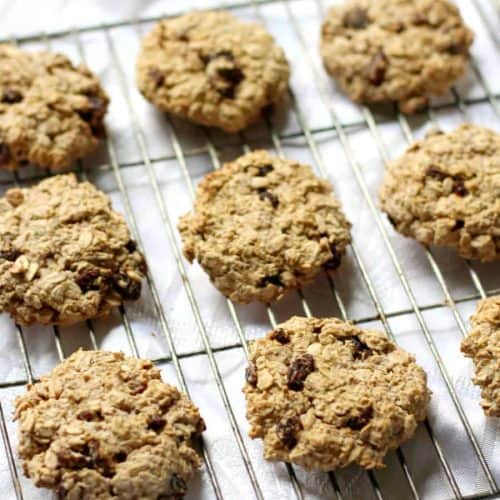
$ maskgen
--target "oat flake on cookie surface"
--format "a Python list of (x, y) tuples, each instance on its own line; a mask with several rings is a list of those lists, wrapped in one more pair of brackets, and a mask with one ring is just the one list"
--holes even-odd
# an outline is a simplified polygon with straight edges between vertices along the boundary
[(397, 102), (401, 111), (408, 113), (417, 111), (426, 105), (430, 94), (443, 94), (466, 70), (469, 58), (469, 50), (474, 34), (464, 25), (457, 7), (447, 0), (350, 0), (331, 8), (322, 27), (321, 40), (321, 54), (327, 71), (336, 78), (342, 88), (351, 99), (360, 103)]
[(122, 353), (78, 350), (38, 382), (28, 386), (28, 391), (15, 400), (15, 418), (19, 424), (19, 451), (25, 474), (33, 480), (36, 486), (55, 490), (59, 498), (70, 500), (132, 500), (182, 499), (187, 490), (187, 483), (202, 463), (193, 446), (193, 440), (203, 432), (205, 426), (198, 410), (184, 394), (161, 380), (160, 372), (151, 361), (126, 357)]
[(412, 437), (419, 422), (425, 419), (430, 392), (427, 386), (425, 372), (417, 365), (413, 356), (397, 346), (380, 332), (356, 327), (352, 323), (333, 318), (318, 319), (314, 318), (293, 317), (250, 345), (250, 362), (246, 372), (245, 396), (251, 437), (263, 439), (265, 459), (291, 462), (307, 469), (331, 470), (355, 464), (367, 469), (383, 467), (384, 455)]
[(214, 284), (225, 296), (238, 303), (248, 303), (254, 301), (269, 302), (280, 298), (288, 291), (309, 284), (323, 268), (334, 269), (338, 267), (350, 241), (350, 225), (345, 217), (329, 183), (316, 177), (309, 166), (293, 161), (272, 156), (265, 151), (255, 151), (242, 156), (206, 176), (199, 184), (193, 211), (181, 217), (179, 224), (184, 254), (189, 261), (196, 259), (207, 273)]
[(289, 67), (282, 49), (276, 45), (271, 35), (260, 25), (241, 21), (225, 11), (200, 11), (161, 21), (145, 36), (137, 61), (137, 82), (139, 89), (145, 97), (162, 110), (206, 126), (218, 127), (228, 132), (236, 132), (258, 120), (264, 110), (282, 99), (288, 89)]
[(145, 272), (145, 262), (142, 254), (138, 251), (123, 216), (112, 210), (110, 199), (88, 182), (78, 182), (73, 173), (49, 178), (30, 188), (14, 188), (7, 191), (4, 197), (0, 199), (0, 312), (8, 312), (16, 322), (23, 325), (36, 323), (65, 325), (104, 315), (125, 300), (137, 300), (141, 292), (141, 281)]
[(381, 207), (397, 230), (404, 235), (412, 237), (426, 245), (437, 245), (455, 248), (462, 257), (484, 261), (494, 261), (500, 259), (500, 134), (492, 130), (471, 124), (464, 124), (449, 133), (434, 131), (423, 139), (412, 144), (402, 156), (388, 164), (380, 193)]
[(472, 328), (467, 337), (462, 341), (461, 348), (462, 352), (473, 360), (475, 367), (475, 375), (472, 381), (481, 388), (482, 399), (481, 404), (486, 415), (500, 417), (500, 294), (481, 300), (478, 304), (477, 309), (471, 320)]
[(95, 75), (83, 65), (74, 66), (65, 55), (48, 52), (26, 52), (10, 45), (0, 44), (0, 169), (16, 170), (21, 166), (29, 163), (52, 170), (56, 170), (70, 165), (75, 159), (83, 157), (94, 151), (105, 134), (103, 122), (109, 100)]

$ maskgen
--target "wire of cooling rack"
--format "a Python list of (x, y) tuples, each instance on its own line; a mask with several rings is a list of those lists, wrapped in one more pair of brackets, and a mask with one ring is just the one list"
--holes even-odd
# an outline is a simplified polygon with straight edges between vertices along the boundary
[[(246, 334), (234, 305), (227, 300), (227, 306), (240, 342), (218, 348), (213, 348), (175, 238), (174, 227), (161, 193), (152, 163), (169, 159), (176, 159), (182, 169), (191, 197), (194, 190), (187, 164), (187, 158), (202, 153), (208, 154), (214, 168), (220, 167), (219, 152), (222, 146), (216, 145), (207, 130), (205, 147), (193, 150), (184, 150), (173, 122), (167, 117), (173, 154), (153, 158), (148, 149), (146, 135), (136, 115), (110, 30), (117, 27), (128, 26), (140, 27), (142, 23), (159, 19), (164, 16), (155, 16), (50, 33), (41, 37), (37, 35), (23, 37), (21, 41), (44, 40), (48, 43), (56, 37), (73, 36), (81, 58), (86, 60), (80, 37), (81, 33), (96, 31), (104, 32), (112, 66), (119, 76), (120, 85), (130, 116), (142, 161), (126, 163), (118, 161), (113, 138), (107, 140), (108, 163), (99, 168), (112, 171), (120, 191), (133, 234), (141, 248), (143, 247), (127, 187), (120, 170), (127, 167), (145, 165), (171, 249), (205, 349), (181, 354), (177, 353), (171, 328), (167, 321), (153, 277), (148, 272), (147, 279), (169, 354), (153, 361), (172, 361), (181, 389), (189, 392), (179, 359), (200, 354), (206, 355), (255, 495), (260, 500), (264, 495), (228, 396), (214, 353), (229, 349), (242, 349), (248, 357)], [(465, 326), (457, 307), (457, 303), (482, 298), (500, 290), (486, 290), (472, 265), (467, 263), (470, 276), (477, 293), (458, 299), (453, 298), (442, 271), (429, 249), (424, 249), (432, 271), (443, 292), (444, 302), (419, 307), (408, 278), (388, 237), (387, 231), (369, 193), (360, 167), (353, 156), (348, 135), (360, 129), (368, 129), (384, 162), (389, 159), (378, 129), (379, 124), (369, 109), (363, 108), (363, 120), (346, 124), (339, 121), (324, 85), (325, 77), (317, 68), (309, 53), (301, 32), (300, 23), (296, 18), (290, 5), (294, 0), (251, 0), (220, 7), (230, 9), (253, 6), (261, 18), (259, 8), (263, 5), (279, 2), (283, 4), (310, 66), (316, 77), (317, 90), (332, 118), (332, 125), (326, 128), (309, 129), (291, 89), (292, 110), (300, 126), (299, 133), (278, 134), (269, 118), (267, 124), (271, 144), (279, 156), (283, 154), (282, 141), (291, 138), (301, 138), (305, 140), (320, 174), (326, 177), (326, 171), (316, 140), (318, 134), (328, 131), (341, 143), (355, 177), (373, 216), (412, 308), (386, 313), (355, 243), (349, 247), (377, 313), (374, 317), (348, 318), (357, 323), (380, 319), (388, 336), (395, 340), (389, 319), (410, 313), (415, 315), (443, 377), (489, 486), (489, 491), (479, 491), (470, 498), (492, 498), (500, 492), (480, 446), (472, 430), (422, 313), (426, 310), (449, 307), (461, 332), (465, 334)], [(471, 65), (486, 91), (486, 98), (463, 100), (455, 90), (455, 103), (432, 107), (429, 111), (429, 119), (435, 122), (435, 110), (453, 106), (461, 110), (467, 117), (467, 106), (478, 103), (489, 102), (500, 120), (498, 97), (491, 92), (473, 60)], [(463, 498), (459, 484), (431, 427), (427, 420), (425, 426), (454, 498)], [(24, 498), (8, 434), (3, 411), (0, 404), (0, 433), (7, 453), (9, 468), (17, 497)], [(34, 381), (23, 328), (16, 326), (16, 333), (27, 379), (0, 384), (0, 389)], [(125, 307), (120, 307), (120, 316), (133, 355), (139, 356), (137, 341)], [(413, 498), (421, 498), (402, 450), (398, 449), (396, 453)], [(218, 499), (223, 497), (208, 449), (204, 446), (203, 455), (214, 494)], [(333, 299), (343, 318), (348, 319), (347, 310), (331, 276), (326, 273)], [(297, 498), (305, 498), (303, 488), (292, 466), (285, 464)], [(384, 498), (375, 473), (369, 472), (368, 477), (375, 496), (380, 500)], [(414, 139), (406, 117), (396, 115), (402, 130), (408, 140)], [(332, 472), (330, 478), (332, 489), (338, 499), (343, 499), (345, 494)], [(54, 340), (59, 359), (65, 358), (58, 328), (54, 328)], [(250, 149), (251, 142), (242, 133), (235, 144), (245, 151)], [(305, 315), (311, 315), (310, 307), (303, 293), (299, 290), (299, 299)], [(87, 325), (92, 347), (98, 347), (92, 322), (88, 320)], [(268, 306), (267, 313), (270, 325), (274, 326), (276, 321), (272, 307)], [(318, 8), (322, 11), (322, 0), (311, 0)], [(80, 163), (78, 171), (81, 178), (85, 178), (85, 172)], [(499, 45), (486, 22), (493, 40)]]

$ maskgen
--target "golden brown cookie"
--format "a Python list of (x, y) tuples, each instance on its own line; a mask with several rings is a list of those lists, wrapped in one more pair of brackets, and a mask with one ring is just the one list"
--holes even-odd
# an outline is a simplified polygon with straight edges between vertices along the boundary
[(475, 367), (474, 383), (481, 387), (481, 393), (482, 397), (481, 404), (486, 415), (500, 417), (500, 296), (496, 295), (480, 301), (475, 314), (471, 318), (472, 329), (462, 342), (461, 347), (462, 352), (473, 360)]
[(333, 195), (331, 186), (327, 182), (316, 177), (309, 166), (293, 161), (271, 156), (265, 151), (254, 151), (243, 156), (208, 175), (199, 184), (193, 212), (187, 214), (180, 218), (179, 228), (184, 244), (183, 251), (189, 261), (196, 259), (209, 275), (214, 284), (223, 294), (236, 302), (247, 303), (254, 301), (268, 302), (280, 298), (288, 291), (310, 283), (322, 268), (337, 269), (350, 241), (350, 225), (341, 210), (340, 204)]
[(137, 61), (137, 82), (139, 89), (145, 97), (161, 109), (203, 125), (218, 127), (228, 132), (235, 132), (246, 127), (258, 119), (264, 109), (282, 99), (288, 87), (289, 69), (283, 50), (276, 45), (272, 37), (258, 24), (241, 22), (229, 13), (223, 11), (203, 12), (199, 11), (160, 21), (144, 39)]
[(435, 131), (409, 147), (404, 155), (388, 165), (380, 192), (381, 206), (396, 229), (405, 236), (411, 236), (427, 246), (431, 244), (456, 248), (461, 257), (486, 261), (491, 261), (500, 259), (500, 135), (492, 130), (470, 124), (464, 124), (452, 132), (445, 134)]
[(464, 25), (457, 7), (447, 0), (350, 0), (330, 9), (322, 28), (321, 39), (321, 53), (327, 71), (336, 78), (342, 88), (355, 102), (370, 103), (391, 101), (398, 103), (401, 111), (408, 113), (414, 112), (426, 105), (430, 94), (443, 94), (466, 69), (469, 57), (469, 48), (473, 40), (473, 33)]
[(71, 162), (88, 154), (95, 150), (104, 135), (103, 121), (109, 101), (97, 78), (84, 66), (74, 67), (69, 59), (60, 54), (45, 52), (28, 53), (9, 45), (0, 45), (0, 168), (14, 170), (25, 164), (29, 163), (53, 170), (68, 166)]
[(145, 270), (145, 262), (142, 254), (138, 251), (123, 217), (112, 210), (109, 198), (88, 182), (79, 183), (73, 174), (51, 177), (30, 188), (8, 190), (0, 202), (0, 312), (8, 312), (17, 323), (24, 325), (35, 323), (66, 325), (103, 315), (126, 300), (137, 300), (141, 292), (141, 283)]
[(206, 428), (197, 409), (184, 394), (161, 380), (160, 372), (151, 361), (126, 357), (121, 353), (78, 350), (37, 383), (28, 387), (28, 392), (15, 400), (15, 418), (19, 423), (19, 451), (25, 474), (33, 480), (36, 486), (55, 489), (60, 498), (87, 500), (136, 499), (150, 500), (183, 498), (187, 488), (187, 483), (201, 463), (191, 441)]
[(416, 363), (414, 357), (397, 346), (384, 335), (376, 331), (358, 328), (351, 323), (334, 318), (325, 319), (293, 317), (250, 345), (250, 363), (247, 369), (244, 391), (247, 402), (247, 417), (251, 426), (250, 437), (263, 439), (265, 459), (296, 463), (307, 469), (331, 470), (355, 464), (367, 469), (383, 467), (384, 456), (412, 436), (419, 422), (425, 419), (430, 392), (426, 384), (426, 374)]

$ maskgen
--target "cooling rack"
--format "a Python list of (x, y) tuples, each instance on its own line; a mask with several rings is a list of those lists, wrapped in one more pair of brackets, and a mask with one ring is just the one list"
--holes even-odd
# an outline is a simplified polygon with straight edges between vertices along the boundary
[[(384, 107), (372, 110), (354, 105), (341, 95), (323, 71), (317, 52), (317, 32), (328, 3), (321, 0), (258, 0), (217, 4), (241, 17), (264, 23), (286, 50), (293, 72), (287, 105), (242, 134), (228, 136), (161, 115), (140, 97), (133, 82), (134, 61), (140, 38), (159, 18), (190, 9), (165, 2), (164, 14), (5, 38), (24, 47), (57, 49), (87, 64), (101, 76), (112, 100), (106, 143), (100, 152), (70, 168), (82, 179), (89, 179), (110, 195), (116, 207), (126, 215), (133, 234), (148, 259), (149, 270), (141, 302), (122, 306), (113, 316), (72, 328), (21, 327), (1, 318), (0, 363), (0, 433), (5, 453), (0, 459), (1, 498), (49, 498), (51, 494), (34, 488), (24, 476), (15, 452), (17, 437), (11, 420), (13, 400), (30, 383), (78, 347), (124, 350), (129, 354), (150, 358), (164, 371), (164, 377), (190, 394), (206, 418), (208, 429), (201, 445), (205, 466), (191, 485), (189, 498), (274, 498), (400, 499), (497, 498), (500, 493), (498, 421), (484, 418), (478, 404), (479, 392), (470, 382), (471, 366), (459, 352), (459, 342), (468, 329), (467, 319), (479, 299), (500, 292), (499, 266), (467, 262), (446, 250), (425, 248), (396, 234), (377, 208), (376, 192), (385, 164), (430, 127), (448, 128), (467, 120), (496, 128), (500, 127), (500, 88), (494, 63), (498, 63), (500, 8), (498, 0), (458, 1), (466, 20), (478, 35), (469, 73), (447, 96), (434, 100), (429, 110), (411, 118)], [(387, 456), (387, 469), (367, 473), (354, 467), (330, 473), (309, 473), (289, 464), (263, 462), (261, 444), (248, 439), (241, 389), (249, 342), (292, 314), (342, 317), (361, 325), (378, 328), (414, 354), (426, 370), (434, 393), (428, 417), (412, 440)], [(319, 175), (331, 181), (353, 225), (353, 243), (339, 272), (320, 276), (314, 284), (272, 305), (237, 306), (219, 295), (198, 266), (185, 263), (176, 229), (177, 216), (190, 209), (197, 181), (206, 173), (243, 152), (259, 147), (310, 163)], [(28, 185), (49, 174), (28, 167), (17, 175), (0, 172), (0, 193), (15, 185)]]

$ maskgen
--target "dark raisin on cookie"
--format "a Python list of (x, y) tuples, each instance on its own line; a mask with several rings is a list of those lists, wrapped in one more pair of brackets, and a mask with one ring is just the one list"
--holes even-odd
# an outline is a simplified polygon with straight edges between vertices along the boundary
[(9, 104), (12, 104), (20, 102), (24, 99), (22, 93), (17, 90), (8, 88), (6, 88), (5, 90), (4, 88), (2, 95), (1, 102)]
[(285, 330), (281, 328), (276, 328), (278, 329), (273, 330), (270, 335), (270, 338), (277, 341), (281, 344), (287, 344), (291, 341), (288, 334)]
[(369, 23), (369, 19), (367, 14), (365, 10), (359, 7), (354, 7), (345, 13), (343, 19), (343, 23), (344, 27), (348, 28), (357, 29), (362, 29), (367, 27)]
[(76, 278), (76, 282), (80, 288), (83, 293), (93, 290), (99, 290), (99, 287), (95, 285), (95, 280), (96, 281), (100, 274), (97, 269), (87, 269), (80, 272), (79, 273)]
[(94, 96), (88, 96), (85, 109), (78, 110), (78, 113), (82, 120), (88, 123), (94, 136), (98, 138), (105, 138), (105, 130), (103, 124), (103, 118), (106, 111), (106, 101), (100, 97)]
[(442, 181), (448, 176), (440, 170), (436, 166), (432, 165), (427, 168), (426, 172), (426, 176), (433, 178), (437, 180)]
[(468, 191), (464, 184), (463, 180), (455, 180), (455, 181), (452, 188), (453, 193), (461, 197), (463, 197), (467, 196), (469, 192)]
[(115, 453), (113, 457), (113, 458), (116, 462), (121, 463), (125, 461), (127, 457), (127, 455), (124, 451), (120, 451), (116, 453)]
[(446, 50), (449, 54), (454, 55), (459, 55), (463, 54), (467, 50), (465, 45), (461, 42), (457, 42), (450, 44)]
[(372, 355), (373, 352), (368, 345), (360, 340), (358, 336), (354, 336), (350, 338), (353, 344), (353, 358), (356, 360), (363, 360)]
[(281, 442), (285, 448), (290, 449), (294, 448), (296, 445), (298, 440), (297, 435), (302, 429), (302, 425), (300, 419), (296, 416), (283, 419), (276, 425), (276, 431)]
[(131, 253), (132, 253), (137, 250), (137, 244), (135, 240), (131, 239), (130, 239), (125, 246), (126, 249)]
[(259, 199), (263, 201), (265, 201), (266, 200), (270, 202), (273, 208), (277, 208), (279, 205), (279, 201), (278, 197), (269, 191), (265, 188), (260, 188), (258, 189)]
[(307, 353), (294, 359), (290, 365), (287, 376), (287, 384), (288, 388), (294, 391), (299, 391), (303, 389), (305, 381), (309, 374), (313, 372), (315, 368), (314, 357), (310, 354)]
[(245, 378), (247, 382), (247, 383), (254, 387), (256, 387), (258, 380), (257, 375), (257, 371), (255, 366), (254, 363), (250, 362), (245, 371)]
[(388, 61), (383, 51), (379, 50), (371, 59), (367, 66), (366, 70), (366, 74), (368, 79), (372, 84), (376, 86), (380, 86), (384, 82), (386, 71), (387, 71)]
[(185, 481), (178, 475), (174, 473), (171, 478), (170, 481), (170, 488), (173, 494), (178, 495), (179, 495), (179, 498), (187, 492), (187, 486)]
[(459, 219), (457, 220), (456, 220), (454, 225), (451, 230), (452, 232), (457, 231), (461, 229), (465, 226), (465, 224), (464, 220)]
[(351, 430), (358, 431), (365, 427), (369, 423), (373, 416), (373, 409), (370, 405), (362, 411), (360, 415), (355, 416), (351, 417), (347, 420), (346, 424)]
[(13, 262), (21, 255), (22, 255), (20, 251), (12, 247), (9, 247), (2, 250), (0, 250), (0, 259), (2, 259)]
[(141, 292), (141, 283), (132, 279), (126, 274), (121, 272), (112, 276), (111, 280), (113, 284), (114, 289), (120, 294), (123, 299), (128, 300), (135, 300), (139, 299)]
[(284, 286), (283, 282), (281, 281), (280, 274), (275, 274), (277, 275), (266, 276), (261, 279), (258, 284), (259, 287), (264, 287), (270, 284), (280, 287)]
[(77, 419), (84, 421), (90, 422), (95, 421), (101, 421), (104, 419), (100, 410), (81, 410), (77, 415)]
[(158, 433), (161, 432), (164, 428), (166, 424), (166, 420), (163, 418), (158, 416), (154, 416), (149, 420), (147, 428), (151, 430)]
[(271, 165), (265, 165), (263, 166), (259, 166), (258, 169), (258, 173), (257, 175), (261, 177), (266, 176), (266, 175), (274, 170), (274, 167)]
[(131, 394), (134, 395), (140, 394), (144, 392), (147, 388), (147, 383), (143, 381), (137, 380), (133, 380), (128, 383), (128, 386)]
[(149, 69), (148, 74), (149, 78), (154, 82), (155, 88), (158, 88), (163, 85), (165, 77), (163, 73), (157, 68), (153, 68)]
[(421, 26), (429, 24), (429, 19), (426, 14), (422, 13), (416, 13), (412, 20), (412, 23), (416, 26)]
[(330, 250), (332, 254), (332, 257), (325, 262), (324, 265), (325, 268), (330, 270), (334, 270), (338, 268), (340, 266), (342, 257), (338, 252), (335, 245), (331, 243), (329, 246)]

